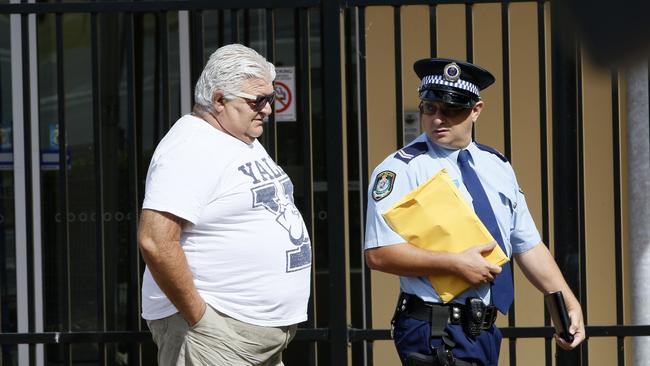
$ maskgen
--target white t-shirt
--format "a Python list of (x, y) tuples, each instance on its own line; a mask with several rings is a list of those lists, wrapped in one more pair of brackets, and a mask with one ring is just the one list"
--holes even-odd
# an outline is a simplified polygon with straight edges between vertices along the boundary
[[(311, 251), (310, 240), (302, 217), (293, 202), (293, 185), (286, 173), (270, 158), (262, 145), (256, 140), (250, 145), (216, 129), (203, 120), (187, 114), (177, 121), (155, 150), (147, 176), (143, 208), (167, 212), (191, 222), (183, 230), (180, 241), (193, 276), (194, 284), (205, 301), (218, 310), (238, 320), (261, 326), (284, 326), (298, 323), (307, 319), (307, 306), (310, 290)], [(161, 318), (177, 313), (176, 309), (156, 284), (148, 268), (144, 272), (142, 292), (143, 318), (148, 320)]]

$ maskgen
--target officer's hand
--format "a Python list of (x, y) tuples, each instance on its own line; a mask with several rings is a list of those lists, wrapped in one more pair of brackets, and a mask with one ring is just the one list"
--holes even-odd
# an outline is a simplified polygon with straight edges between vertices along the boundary
[(570, 344), (556, 334), (554, 336), (557, 343), (560, 347), (566, 350), (571, 350), (578, 346), (586, 337), (582, 311), (578, 303), (577, 307), (567, 307), (568, 314), (571, 321), (571, 326), (569, 327), (569, 331), (574, 337), (573, 341)]
[(459, 254), (457, 264), (457, 273), (474, 287), (482, 285), (493, 281), (495, 276), (502, 271), (501, 267), (493, 264), (486, 260), (483, 255), (488, 253), (494, 249), (497, 243), (493, 241), (491, 243), (469, 249)]

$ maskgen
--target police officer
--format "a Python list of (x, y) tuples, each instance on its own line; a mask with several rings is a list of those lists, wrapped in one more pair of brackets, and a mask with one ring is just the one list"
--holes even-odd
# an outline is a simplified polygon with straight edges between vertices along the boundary
[[(501, 267), (490, 263), (482, 256), (498, 245), (510, 258), (514, 258), (530, 282), (544, 293), (562, 291), (565, 299), (571, 324), (569, 330), (573, 338), (570, 343), (556, 335), (556, 342), (564, 349), (572, 349), (586, 339), (581, 308), (536, 229), (511, 165), (505, 157), (496, 150), (472, 140), (472, 129), (484, 106), (479, 93), (495, 81), (493, 75), (481, 67), (457, 60), (434, 58), (418, 60), (413, 67), (421, 80), (419, 90), (421, 122), (424, 133), (407, 146), (389, 156), (375, 168), (370, 181), (366, 226), (365, 257), (370, 268), (400, 276), (401, 291), (392, 324), (394, 341), (403, 365), (497, 365), (502, 335), (494, 323), (498, 310), (505, 315), (513, 300), (512, 272), (509, 263)], [(442, 170), (446, 169), (450, 177), (496, 241), (458, 253), (428, 251), (407, 243), (387, 225), (382, 214), (403, 196)], [(453, 274), (472, 284), (470, 288), (445, 305), (426, 277), (437, 274)]]

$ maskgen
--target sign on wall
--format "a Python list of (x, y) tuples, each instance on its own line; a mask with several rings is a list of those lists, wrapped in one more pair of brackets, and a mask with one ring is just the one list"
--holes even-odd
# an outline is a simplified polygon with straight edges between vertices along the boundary
[(290, 66), (288, 67), (276, 67), (275, 92), (276, 92), (275, 107), (275, 121), (282, 122), (296, 122), (296, 113), (295, 76), (295, 66)]
[(403, 141), (404, 145), (407, 145), (421, 134), (420, 119), (420, 115), (419, 110), (415, 111), (404, 111), (403, 134)]

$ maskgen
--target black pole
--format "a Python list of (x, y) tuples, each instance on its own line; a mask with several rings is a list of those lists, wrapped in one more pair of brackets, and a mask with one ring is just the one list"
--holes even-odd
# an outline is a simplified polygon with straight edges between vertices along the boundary
[[(555, 258), (570, 287), (580, 300), (581, 291), (580, 258), (581, 206), (579, 190), (579, 161), (581, 153), (579, 147), (578, 72), (577, 43), (574, 35), (566, 31), (563, 14), (557, 3), (552, 3), (551, 10), (552, 63), (553, 77), (552, 93), (553, 103), (553, 148), (554, 238)], [(570, 352), (558, 349), (556, 356), (557, 366), (581, 365), (581, 354), (578, 349)]]
[(329, 293), (330, 351), (332, 365), (348, 365), (348, 345), (346, 264), (347, 257), (345, 246), (346, 241), (345, 230), (340, 229), (345, 227), (344, 202), (345, 185), (342, 167), (344, 166), (343, 141), (343, 120), (341, 95), (342, 85), (341, 81), (340, 6), (339, 0), (322, 2), (322, 25), (323, 49), (328, 51), (323, 53), (323, 74), (324, 95), (332, 96), (324, 99), (324, 107), (327, 151), (326, 164), (328, 197), (327, 202), (328, 218), (327, 222), (329, 255), (330, 260)]

